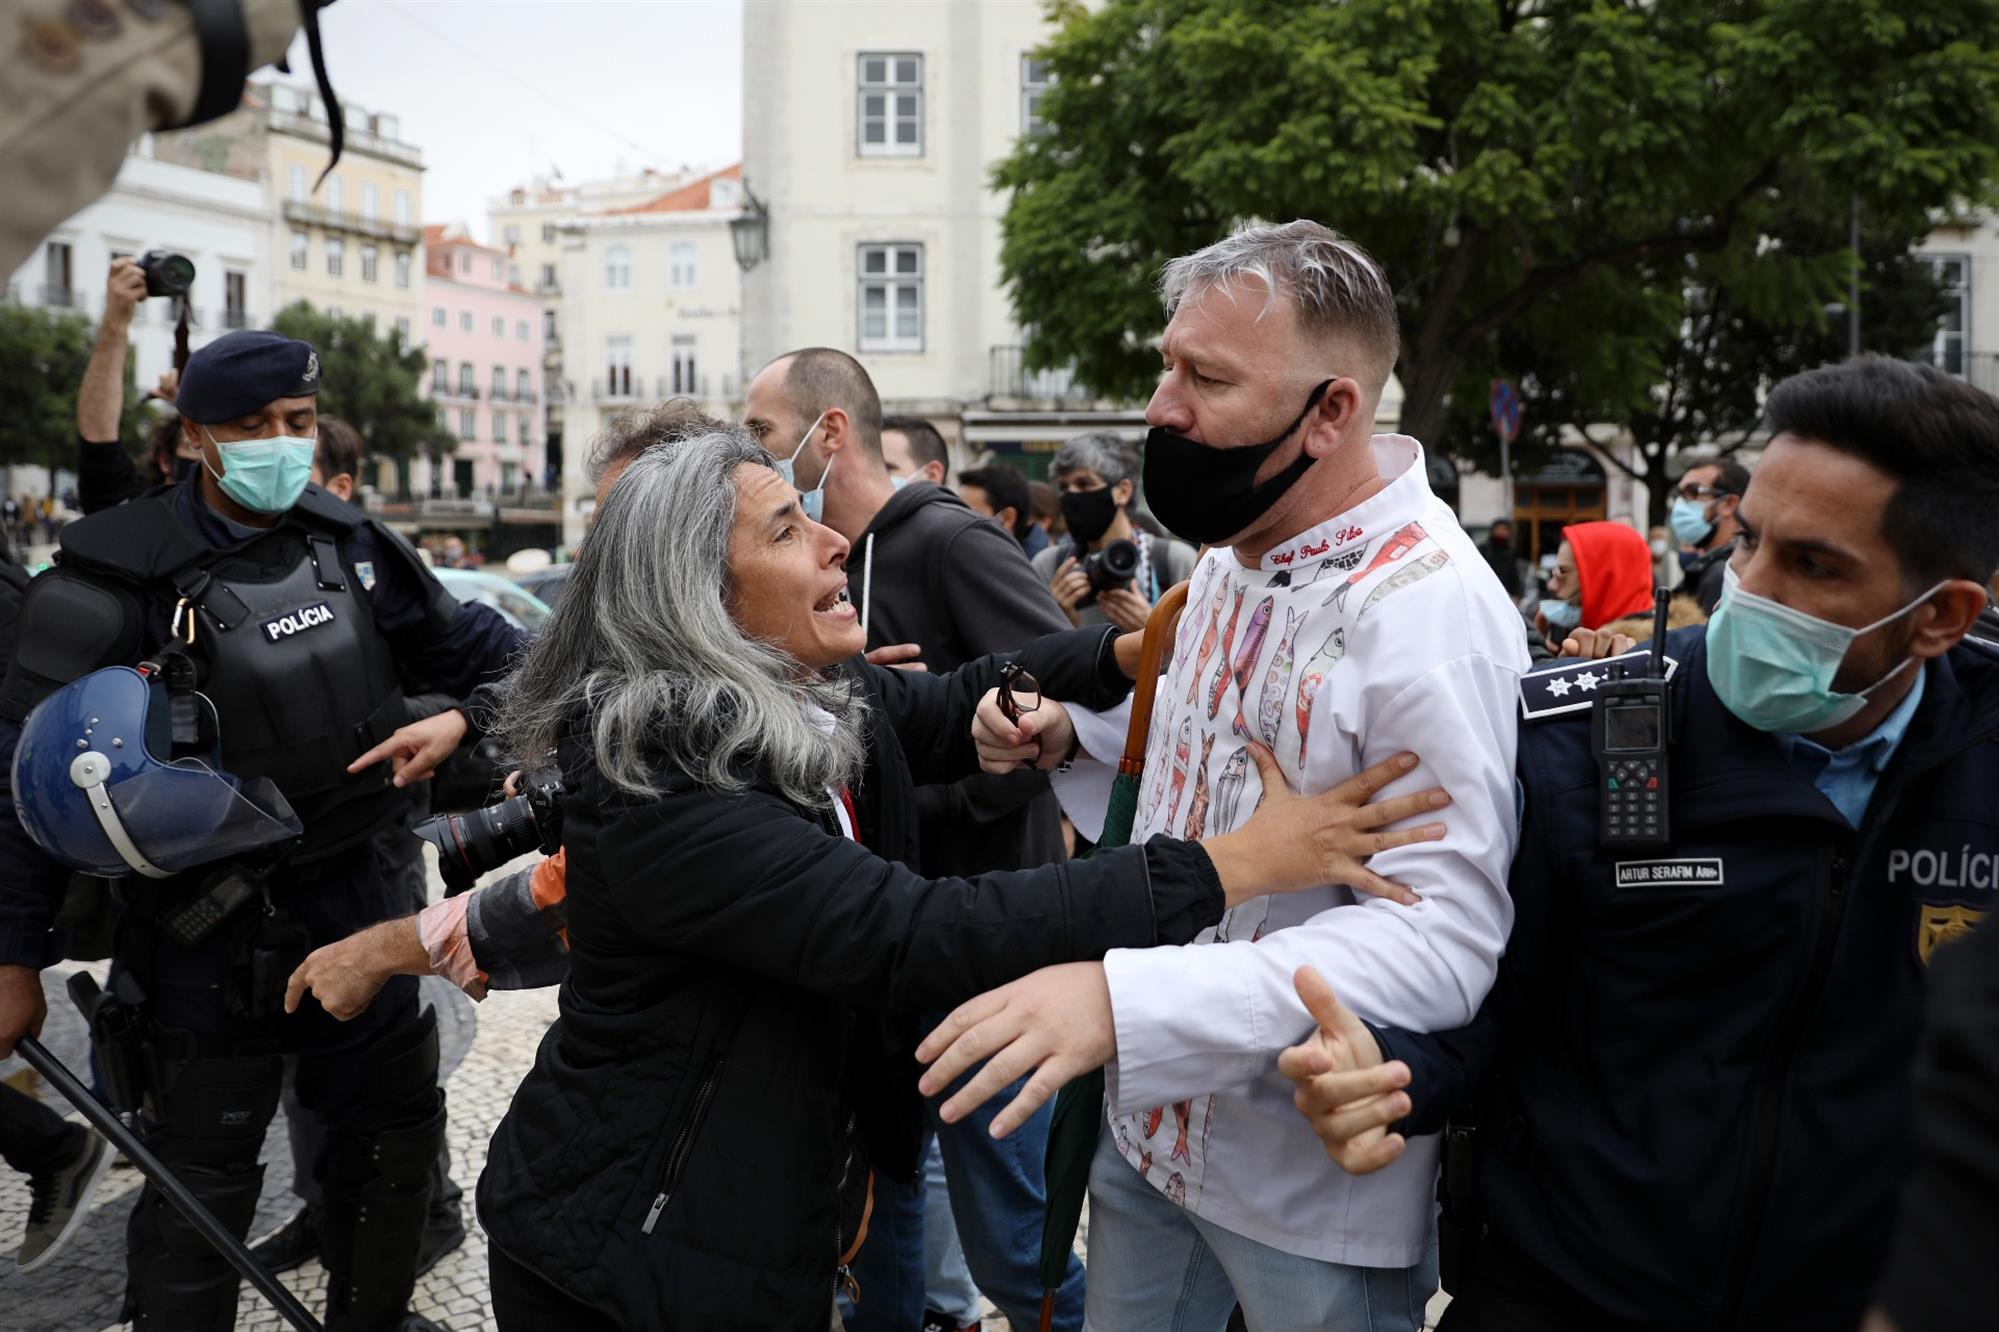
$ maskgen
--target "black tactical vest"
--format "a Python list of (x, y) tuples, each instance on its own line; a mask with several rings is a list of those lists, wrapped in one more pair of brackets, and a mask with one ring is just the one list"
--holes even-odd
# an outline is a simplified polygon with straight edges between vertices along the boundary
[(375, 623), (365, 591), (341, 552), (342, 540), (357, 524), (301, 504), (272, 529), (237, 546), (202, 550), (188, 541), (163, 496), (134, 500), (116, 510), (122, 536), (163, 535), (157, 543), (132, 540), (115, 563), (65, 542), (65, 556), (83, 569), (115, 573), (141, 583), (142, 596), (163, 596), (174, 609), (172, 639), (197, 665), (197, 686), (217, 708), (224, 768), (239, 777), (268, 777), (286, 797), (306, 829), (290, 864), (318, 859), (361, 840), (406, 809), (407, 793), (392, 786), (387, 762), (349, 776), (346, 766), (406, 721), (403, 694), (389, 645)]

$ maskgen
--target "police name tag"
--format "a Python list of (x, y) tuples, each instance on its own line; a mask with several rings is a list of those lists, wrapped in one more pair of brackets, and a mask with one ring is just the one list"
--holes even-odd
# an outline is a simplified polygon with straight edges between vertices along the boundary
[(1620, 887), (1644, 885), (1724, 885), (1723, 861), (1718, 858), (1702, 859), (1631, 861), (1616, 862), (1614, 867), (1616, 884)]
[(263, 621), (262, 628), (268, 643), (274, 643), (332, 622), (334, 615), (328, 602), (324, 601)]

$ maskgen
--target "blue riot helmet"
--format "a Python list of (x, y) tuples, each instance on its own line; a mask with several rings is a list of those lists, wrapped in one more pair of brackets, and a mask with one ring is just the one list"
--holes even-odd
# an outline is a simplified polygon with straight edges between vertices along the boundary
[[(221, 769), (217, 719), (209, 699), (189, 689), (171, 697), (165, 678), (149, 663), (143, 668), (113, 667), (89, 673), (45, 698), (25, 719), (12, 770), (15, 803), (24, 828), (45, 853), (74, 870), (113, 878), (133, 873), (160, 878), (270, 847), (302, 834), (302, 825), (283, 796), (267, 778), (241, 779)], [(182, 734), (176, 743), (174, 705), (181, 705)]]

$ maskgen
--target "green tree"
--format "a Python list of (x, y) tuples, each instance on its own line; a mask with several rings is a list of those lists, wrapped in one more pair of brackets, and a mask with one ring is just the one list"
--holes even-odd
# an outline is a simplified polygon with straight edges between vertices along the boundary
[(423, 452), (435, 463), (454, 449), (457, 441), (437, 424), (435, 405), (423, 395), (422, 384), (429, 365), (423, 349), (406, 344), (399, 330), (383, 336), (358, 318), (330, 316), (299, 300), (279, 312), (271, 325), (275, 332), (313, 344), (319, 354), (321, 370), (320, 410), (348, 421), (360, 432), (371, 455), (406, 461)]
[[(0, 414), (0, 465), (24, 464), (73, 469), (76, 464), (76, 407), (78, 391), (93, 348), (95, 328), (84, 315), (0, 303), (0, 386), (4, 386), (7, 406)], [(121, 425), (126, 445), (137, 446), (142, 414), (128, 411)], [(133, 360), (127, 354), (126, 376), (129, 399)]]
[(1827, 200), (1843, 220), (1849, 195), (1876, 224), (1906, 232), (1930, 210), (1983, 193), (1999, 155), (1999, 0), (1348, 0), (1109, 0), (1097, 10), (1056, 2), (1057, 30), (1044, 51), (1057, 81), (1041, 104), (1049, 132), (1024, 138), (993, 175), (1013, 195), (1003, 223), (1002, 265), (1035, 369), (1072, 362), (1087, 385), (1114, 396), (1139, 396), (1158, 373), (1150, 342), (1163, 322), (1151, 287), (1162, 261), (1218, 238), (1236, 218), (1317, 217), (1357, 239), (1384, 265), (1401, 302), (1403, 429), (1434, 440), (1444, 428), (1451, 398), (1478, 401), (1504, 350), (1554, 358), (1584, 400), (1637, 407), (1663, 371), (1660, 331), (1676, 326), (1690, 269), (1727, 276), (1732, 300), (1820, 311), (1843, 292), (1848, 260), (1842, 242), (1822, 254), (1770, 253), (1765, 240), (1777, 218)]

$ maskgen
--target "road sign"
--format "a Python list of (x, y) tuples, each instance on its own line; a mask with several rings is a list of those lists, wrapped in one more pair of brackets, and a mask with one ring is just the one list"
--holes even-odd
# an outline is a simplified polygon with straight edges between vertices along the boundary
[(1496, 430), (1502, 442), (1510, 444), (1518, 435), (1521, 422), (1521, 404), (1517, 390), (1508, 381), (1496, 379), (1491, 382), (1490, 395), (1490, 414)]

